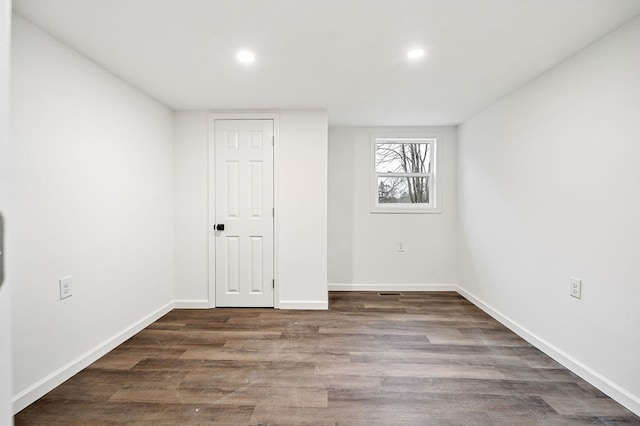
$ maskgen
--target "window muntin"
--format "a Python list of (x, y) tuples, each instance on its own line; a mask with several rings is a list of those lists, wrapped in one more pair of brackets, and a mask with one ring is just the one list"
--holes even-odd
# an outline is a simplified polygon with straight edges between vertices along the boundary
[(436, 138), (391, 138), (373, 137), (372, 142), (374, 178), (372, 182), (375, 186), (372, 212), (396, 212), (403, 213), (434, 212), (436, 205), (436, 188), (435, 184), (436, 160)]

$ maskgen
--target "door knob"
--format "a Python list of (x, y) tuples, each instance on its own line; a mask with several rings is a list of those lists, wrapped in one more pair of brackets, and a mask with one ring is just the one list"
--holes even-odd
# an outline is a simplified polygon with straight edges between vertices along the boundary
[(217, 224), (215, 227), (216, 231), (224, 231), (224, 229), (225, 225), (223, 224)]

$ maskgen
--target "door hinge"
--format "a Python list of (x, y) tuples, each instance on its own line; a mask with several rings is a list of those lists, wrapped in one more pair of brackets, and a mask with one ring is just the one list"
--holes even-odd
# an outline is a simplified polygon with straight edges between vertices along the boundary
[(272, 146), (275, 146), (275, 137), (276, 136), (272, 135)]
[(272, 208), (272, 217), (275, 217), (275, 208)]
[(272, 288), (275, 288), (275, 279), (273, 279), (272, 282)]

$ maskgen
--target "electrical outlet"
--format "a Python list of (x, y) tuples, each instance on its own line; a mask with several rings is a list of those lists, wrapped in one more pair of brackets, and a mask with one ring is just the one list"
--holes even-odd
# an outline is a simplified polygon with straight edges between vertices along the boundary
[(405, 243), (401, 241), (400, 240), (397, 244), (397, 251), (400, 252), (405, 252)]
[(60, 296), (60, 300), (62, 300), (71, 296), (72, 296), (72, 278), (71, 276), (67, 276), (59, 279)]
[(573, 298), (581, 299), (581, 287), (582, 283), (580, 279), (571, 277), (570, 280), (570, 288), (569, 292), (570, 296), (575, 297)]

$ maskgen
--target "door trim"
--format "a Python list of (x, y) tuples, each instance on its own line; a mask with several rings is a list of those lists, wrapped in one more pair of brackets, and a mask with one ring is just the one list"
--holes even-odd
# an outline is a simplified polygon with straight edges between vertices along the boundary
[(208, 154), (208, 223), (207, 227), (208, 243), (208, 294), (209, 308), (216, 308), (215, 293), (216, 286), (215, 267), (216, 252), (215, 245), (215, 235), (213, 228), (215, 221), (215, 136), (215, 120), (273, 120), (274, 142), (275, 140), (273, 164), (274, 168), (273, 177), (274, 216), (273, 227), (273, 237), (274, 244), (273, 251), (273, 267), (275, 283), (274, 288), (274, 308), (280, 309), (280, 302), (278, 281), (279, 273), (279, 240), (278, 235), (279, 189), (279, 114), (275, 112), (213, 112), (208, 114), (208, 128), (207, 132)]

